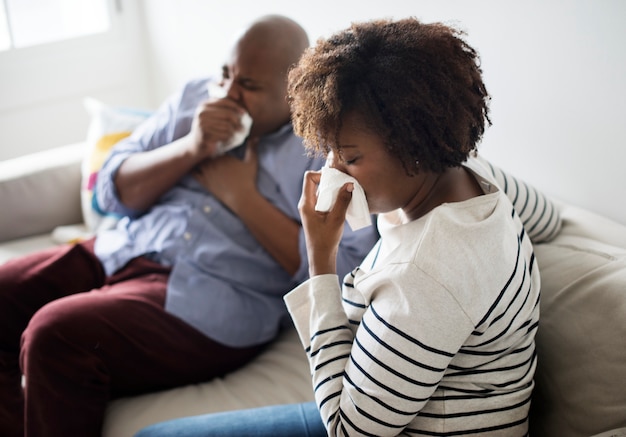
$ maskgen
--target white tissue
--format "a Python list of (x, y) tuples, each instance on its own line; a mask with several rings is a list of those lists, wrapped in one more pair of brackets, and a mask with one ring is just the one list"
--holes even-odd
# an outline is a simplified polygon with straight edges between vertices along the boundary
[[(214, 156), (222, 155), (228, 151), (243, 144), (250, 131), (253, 121), (250, 115), (245, 111), (240, 118), (241, 128), (235, 132), (229, 140), (218, 143)], [(218, 99), (226, 97), (226, 90), (213, 81), (209, 81), (207, 85), (208, 94), (210, 99)]]
[(321, 179), (318, 188), (318, 196), (315, 208), (316, 211), (325, 212), (329, 211), (334, 205), (340, 190), (345, 184), (349, 182), (353, 184), (352, 198), (346, 213), (346, 219), (351, 229), (354, 231), (371, 225), (371, 217), (363, 189), (356, 179), (336, 169), (325, 165), (321, 171)]
[(235, 132), (229, 140), (220, 142), (218, 143), (215, 155), (218, 156), (223, 154), (230, 150), (243, 144), (250, 131), (251, 126), (253, 121), (250, 115), (246, 112), (244, 112), (241, 117), (241, 128)]

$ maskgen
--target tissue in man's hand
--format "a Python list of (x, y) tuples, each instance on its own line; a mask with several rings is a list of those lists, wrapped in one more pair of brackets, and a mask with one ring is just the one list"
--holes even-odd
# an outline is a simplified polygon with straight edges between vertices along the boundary
[(250, 115), (246, 112), (244, 112), (241, 117), (241, 128), (235, 132), (229, 140), (218, 143), (216, 152), (215, 154), (216, 156), (221, 155), (234, 148), (242, 145), (249, 133), (253, 121)]
[[(229, 140), (218, 143), (214, 156), (218, 156), (223, 154), (230, 150), (243, 144), (250, 131), (253, 121), (250, 115), (246, 112), (244, 112), (241, 117), (240, 124), (241, 122), (241, 128), (235, 132)], [(207, 88), (208, 94), (210, 99), (220, 99), (226, 97), (226, 90), (215, 82), (209, 81)]]
[(353, 231), (371, 225), (371, 218), (365, 195), (363, 190), (359, 183), (352, 177), (332, 167), (324, 166), (321, 171), (321, 179), (318, 188), (318, 196), (315, 208), (316, 211), (325, 212), (329, 211), (334, 205), (340, 190), (345, 184), (349, 182), (353, 184), (354, 189), (352, 193), (352, 198), (346, 213), (346, 220)]

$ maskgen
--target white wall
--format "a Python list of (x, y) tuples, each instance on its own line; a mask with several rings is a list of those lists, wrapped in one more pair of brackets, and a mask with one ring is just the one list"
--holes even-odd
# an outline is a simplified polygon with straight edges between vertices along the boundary
[(481, 54), (486, 84), (492, 96), (492, 127), (486, 132), (481, 149), (492, 161), (555, 197), (596, 211), (626, 224), (626, 204), (623, 200), (626, 178), (622, 165), (626, 160), (626, 124), (621, 120), (626, 114), (626, 2), (619, 0), (578, 0), (564, 1), (528, 0), (515, 2), (498, 0), (356, 0), (352, 1), (328, 0), (301, 3), (288, 0), (265, 2), (235, 0), (220, 2), (152, 0), (144, 3), (149, 39), (153, 43), (156, 96), (163, 98), (189, 77), (219, 71), (235, 29), (262, 14), (278, 12), (292, 17), (304, 26), (313, 40), (345, 27), (353, 21), (382, 17), (399, 18), (412, 15), (427, 21), (445, 21), (457, 23), (468, 32), (468, 40)]
[(426, 21), (451, 21), (460, 24), (468, 33), (468, 40), (481, 53), (486, 84), (492, 96), (492, 127), (486, 132), (481, 149), (493, 162), (558, 198), (589, 208), (626, 224), (626, 204), (623, 192), (626, 187), (626, 176), (622, 167), (626, 159), (626, 124), (622, 119), (626, 113), (626, 2), (622, 0), (527, 0), (521, 1), (485, 0), (320, 0), (313, 2), (296, 2), (292, 0), (208, 2), (197, 0), (150, 0), (144, 2), (149, 39), (153, 45), (152, 69), (155, 73), (155, 96), (163, 98), (189, 77), (219, 71), (235, 29), (262, 14), (279, 12), (295, 19), (305, 27), (313, 39), (348, 26), (350, 22), (373, 18), (415, 16)]
[(456, 22), (468, 32), (468, 41), (481, 52), (486, 83), (492, 96), (492, 127), (486, 132), (481, 151), (495, 163), (554, 196), (626, 223), (626, 204), (623, 200), (626, 177), (621, 165), (626, 161), (626, 124), (621, 120), (626, 112), (626, 0), (411, 0), (319, 0), (315, 2), (236, 0), (221, 2), (198, 0), (119, 0), (124, 12), (115, 38), (104, 41), (94, 39), (91, 45), (51, 56), (0, 56), (0, 160), (13, 156), (84, 139), (88, 121), (81, 99), (88, 94), (114, 104), (152, 108), (190, 77), (219, 72), (235, 31), (259, 15), (278, 12), (296, 19), (307, 29), (312, 40), (348, 26), (350, 22), (374, 18), (415, 16), (424, 20)]
[(149, 39), (154, 46), (153, 69), (155, 73), (156, 97), (163, 98), (190, 77), (212, 72), (218, 72), (235, 29), (262, 14), (278, 12), (292, 17), (302, 24), (313, 39), (348, 26), (351, 21), (382, 17), (398, 18), (412, 15), (427, 21), (450, 21), (459, 23), (468, 33), (468, 40), (481, 53), (486, 84), (492, 96), (492, 127), (486, 132), (481, 149), (493, 162), (558, 198), (596, 211), (626, 224), (626, 204), (623, 200), (626, 178), (622, 165), (626, 160), (626, 124), (621, 120), (626, 114), (626, 2), (619, 0), (528, 0), (515, 2), (499, 0), (353, 0), (321, 0), (301, 3), (290, 0), (258, 1), (203, 2), (191, 0), (152, 0), (144, 2)]
[(148, 73), (143, 38), (142, 15), (139, 2), (134, 0), (120, 1), (121, 11), (113, 9), (116, 2), (111, 0), (110, 4), (113, 11), (113, 31), (107, 35), (98, 35), (6, 52), (0, 52), (0, 160), (70, 143), (85, 140), (89, 120), (82, 100), (87, 95), (99, 98), (111, 104), (147, 107), (152, 105), (151, 93), (152, 87)]

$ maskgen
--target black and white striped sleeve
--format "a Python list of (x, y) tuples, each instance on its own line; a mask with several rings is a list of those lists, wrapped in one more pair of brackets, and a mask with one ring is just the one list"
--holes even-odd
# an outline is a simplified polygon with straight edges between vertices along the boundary
[[(316, 277), (308, 282), (310, 287), (306, 296), (308, 304), (298, 305), (296, 295), (288, 296), (287, 300), (309, 359), (316, 400), (329, 434), (333, 436), (396, 436), (411, 422), (429, 400), (454, 354), (473, 328), (462, 311), (453, 311), (457, 303), (445, 293), (423, 293), (425, 297), (436, 295), (449, 299), (438, 304), (446, 309), (446, 319), (439, 319), (440, 325), (435, 324), (435, 312), (418, 312), (429, 321), (415, 324), (417, 315), (412, 305), (401, 310), (394, 303), (402, 293), (403, 286), (388, 282), (377, 304), (368, 306), (355, 336), (349, 327), (350, 323), (341, 307), (337, 294), (328, 292), (337, 285), (331, 283), (332, 278)], [(421, 335), (403, 331), (406, 326), (430, 326), (439, 331), (443, 327), (454, 326), (454, 330), (447, 329), (446, 344), (443, 348), (441, 342), (434, 347), (423, 340), (423, 336), (433, 338), (433, 333), (420, 329)], [(308, 319), (303, 311), (311, 311)], [(431, 303), (419, 303), (426, 307)]]
[(555, 237), (561, 229), (562, 221), (557, 205), (543, 193), (527, 183), (507, 173), (480, 156), (478, 156), (478, 160), (495, 179), (498, 185), (505, 193), (510, 200), (513, 206), (521, 220), (528, 235), (533, 243), (539, 243), (549, 241)]

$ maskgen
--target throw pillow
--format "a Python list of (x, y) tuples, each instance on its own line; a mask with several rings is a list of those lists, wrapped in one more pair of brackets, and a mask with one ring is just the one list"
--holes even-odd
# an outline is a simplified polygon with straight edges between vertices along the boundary
[(111, 106), (88, 96), (84, 101), (84, 105), (90, 117), (90, 122), (87, 134), (87, 147), (85, 156), (82, 163), (81, 206), (86, 228), (89, 233), (96, 233), (101, 230), (111, 228), (117, 221), (119, 217), (106, 214), (98, 208), (94, 195), (94, 188), (97, 178), (98, 172), (106, 159), (111, 149), (116, 143), (130, 135), (135, 128), (150, 116), (149, 111)]

